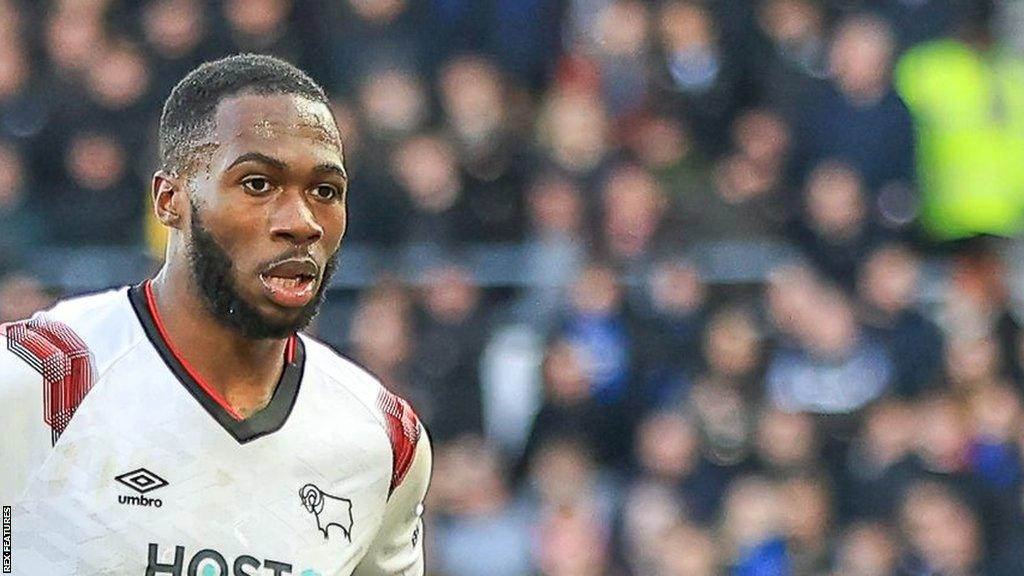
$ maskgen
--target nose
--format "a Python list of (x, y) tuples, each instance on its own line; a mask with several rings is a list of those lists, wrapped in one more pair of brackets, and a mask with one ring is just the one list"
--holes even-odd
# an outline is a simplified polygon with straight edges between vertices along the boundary
[(314, 243), (323, 237), (323, 229), (318, 221), (314, 212), (302, 193), (286, 193), (280, 195), (274, 207), (271, 223), (271, 235), (276, 239), (284, 240), (298, 246), (306, 246)]

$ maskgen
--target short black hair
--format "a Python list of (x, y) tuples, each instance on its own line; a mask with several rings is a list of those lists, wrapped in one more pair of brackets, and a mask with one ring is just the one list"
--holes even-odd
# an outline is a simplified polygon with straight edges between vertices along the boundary
[(202, 64), (184, 77), (172, 90), (164, 105), (159, 128), (159, 149), (161, 168), (171, 172), (181, 172), (185, 170), (197, 148), (213, 129), (214, 115), (218, 104), (226, 98), (245, 93), (264, 95), (298, 95), (315, 102), (327, 104), (328, 99), (322, 87), (296, 66), (273, 56), (254, 54), (239, 54)]

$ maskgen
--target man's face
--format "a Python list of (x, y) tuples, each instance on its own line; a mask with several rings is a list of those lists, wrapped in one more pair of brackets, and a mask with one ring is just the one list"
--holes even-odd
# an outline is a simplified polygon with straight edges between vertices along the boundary
[(251, 338), (282, 338), (305, 326), (313, 318), (322, 299), (346, 225), (345, 199), (347, 183), (338, 131), (327, 107), (296, 95), (261, 96), (248, 94), (224, 99), (216, 110), (214, 131), (191, 171), (190, 219), (185, 231), (187, 252), (193, 279), (208, 309), (223, 323)]

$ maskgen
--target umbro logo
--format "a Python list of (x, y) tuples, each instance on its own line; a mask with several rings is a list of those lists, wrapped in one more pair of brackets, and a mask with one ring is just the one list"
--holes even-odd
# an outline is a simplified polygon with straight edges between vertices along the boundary
[(168, 482), (156, 474), (144, 468), (139, 468), (115, 477), (116, 481), (140, 494), (139, 496), (123, 495), (118, 495), (118, 502), (127, 505), (161, 507), (163, 502), (157, 498), (147, 498), (144, 494), (168, 485)]

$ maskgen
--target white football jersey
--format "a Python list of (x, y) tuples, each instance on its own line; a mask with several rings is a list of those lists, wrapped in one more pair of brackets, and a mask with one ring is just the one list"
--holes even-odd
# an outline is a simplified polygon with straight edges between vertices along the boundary
[(90, 575), (261, 576), (422, 575), (422, 503), (430, 476), (431, 452), (421, 425), (407, 403), (384, 389), (374, 377), (320, 343), (302, 334), (289, 340), (283, 373), (267, 407), (241, 421), (174, 351), (146, 284), (64, 301), (28, 320), (0, 326), (0, 504), (10, 508), (10, 567), (14, 573), (37, 576)]

